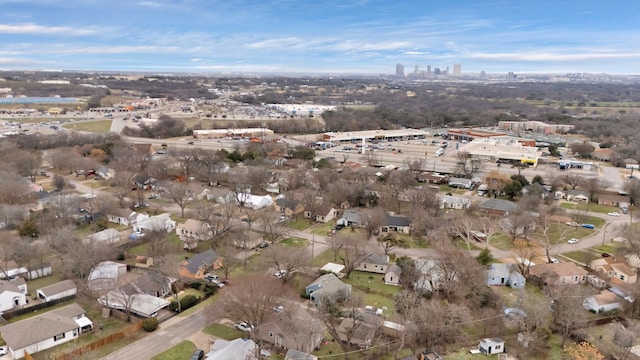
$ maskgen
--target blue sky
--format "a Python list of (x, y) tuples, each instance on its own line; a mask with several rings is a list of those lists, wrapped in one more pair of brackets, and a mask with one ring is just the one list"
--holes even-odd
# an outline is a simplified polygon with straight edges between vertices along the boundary
[(129, 71), (262, 72), (345, 73), (395, 73), (395, 63), (404, 63), (406, 71), (412, 71), (415, 65), (445, 68), (459, 62), (463, 73), (543, 72), (605, 72), (615, 74), (640, 74), (640, 0), (620, 0), (473, 0), (444, 1), (366, 0), (115, 0), (0, 0), (0, 69), (57, 69)]

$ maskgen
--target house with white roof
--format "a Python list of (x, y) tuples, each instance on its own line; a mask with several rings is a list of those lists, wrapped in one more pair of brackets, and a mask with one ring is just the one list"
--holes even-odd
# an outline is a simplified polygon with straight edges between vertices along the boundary
[(91, 271), (87, 279), (87, 283), (89, 290), (94, 291), (106, 290), (115, 288), (118, 282), (118, 279), (126, 274), (127, 270), (127, 265), (110, 261), (103, 261), (95, 266)]
[(98, 299), (98, 302), (104, 306), (109, 308), (126, 312), (127, 310), (132, 313), (142, 317), (155, 317), (160, 310), (169, 306), (170, 305), (170, 301), (152, 295), (139, 293), (129, 294), (121, 289), (115, 289), (117, 290), (112, 290)]
[(103, 230), (93, 234), (89, 235), (82, 240), (84, 244), (102, 245), (106, 245), (116, 243), (121, 240), (120, 233), (117, 229), (109, 228), (104, 230)]
[(42, 288), (41, 288), (36, 291), (37, 296), (45, 302), (51, 301), (63, 298), (70, 296), (76, 295), (77, 291), (77, 288), (75, 284), (72, 280), (65, 280)]
[(209, 353), (205, 354), (205, 359), (210, 360), (235, 360), (239, 359), (248, 360), (258, 360), (255, 354), (256, 344), (250, 339), (237, 339), (229, 341), (220, 339), (217, 339), (212, 345)]
[(176, 226), (176, 222), (170, 218), (170, 214), (166, 213), (162, 213), (164, 214), (157, 215), (144, 220), (140, 221), (133, 225), (134, 232), (139, 232), (160, 230), (164, 230), (167, 232), (172, 232)]

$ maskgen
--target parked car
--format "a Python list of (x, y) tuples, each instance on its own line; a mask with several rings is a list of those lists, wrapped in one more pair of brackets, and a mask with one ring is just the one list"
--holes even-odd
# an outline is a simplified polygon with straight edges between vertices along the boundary
[(204, 275), (204, 279), (210, 281), (219, 280), (219, 276), (213, 273), (208, 273)]
[(601, 256), (604, 257), (611, 257), (612, 255), (608, 253), (604, 252), (606, 253), (602, 253)]
[(273, 307), (273, 310), (276, 312), (282, 312), (284, 310), (284, 306), (283, 305), (280, 305)]
[(619, 217), (620, 215), (620, 213), (618, 212), (609, 212), (608, 215), (610, 216)]
[(258, 248), (263, 249), (269, 246), (269, 243), (267, 242), (261, 242), (258, 246)]
[(580, 241), (576, 238), (572, 238), (568, 240), (567, 243), (570, 244), (575, 244), (579, 242)]
[(236, 324), (235, 325), (236, 329), (240, 330), (241, 331), (248, 332), (252, 331), (252, 327), (247, 323), (245, 322), (240, 322)]
[(1, 348), (0, 346), (0, 356), (8, 354), (8, 348), (6, 346), (2, 346)]
[(135, 240), (137, 239), (145, 236), (145, 234), (139, 231), (135, 231), (137, 232), (133, 232), (128, 238), (131, 240)]
[(589, 229), (595, 229), (595, 225), (586, 223), (587, 224), (584, 224), (580, 225), (584, 228)]
[(565, 224), (568, 226), (578, 227), (580, 225), (576, 222), (566, 222)]
[(277, 270), (274, 275), (279, 278), (281, 279), (285, 277), (287, 273), (287, 270)]
[(193, 354), (191, 358), (191, 360), (201, 360), (203, 359), (205, 354), (203, 350), (197, 349)]

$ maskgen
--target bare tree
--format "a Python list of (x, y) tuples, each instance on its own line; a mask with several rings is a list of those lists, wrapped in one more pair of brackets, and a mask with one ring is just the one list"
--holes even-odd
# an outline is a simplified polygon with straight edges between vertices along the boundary
[(285, 238), (289, 232), (289, 228), (280, 219), (276, 213), (270, 212), (260, 213), (260, 215), (262, 226), (263, 234), (264, 232), (263, 238), (273, 244), (278, 241)]
[[(329, 297), (325, 297), (319, 306), (317, 315), (322, 321), (326, 327), (328, 332), (335, 341), (339, 343), (343, 351), (346, 360), (351, 349), (351, 342), (357, 330), (363, 323), (362, 316), (357, 309), (360, 305), (361, 299), (354, 297), (350, 299), (334, 299)], [(342, 322), (345, 322), (345, 326), (341, 328)]]
[(591, 177), (589, 178), (583, 179), (580, 185), (583, 188), (589, 193), (589, 201), (591, 202), (595, 201), (595, 195), (606, 190), (606, 188), (611, 184), (606, 179), (602, 179), (595, 177)]
[(167, 254), (170, 249), (170, 245), (167, 232), (163, 229), (156, 229), (158, 230), (153, 230), (145, 234), (145, 241), (147, 244), (147, 255), (156, 258), (161, 258)]
[(289, 290), (283, 284), (274, 277), (254, 274), (256, 275), (250, 275), (230, 288), (221, 299), (209, 308), (208, 312), (217, 318), (222, 317), (238, 322), (243, 321), (250, 325), (254, 329), (247, 334), (258, 343), (258, 348), (256, 352), (256, 357), (260, 352), (260, 326), (265, 323), (274, 316), (274, 312), (273, 308), (281, 304), (282, 299), (286, 297)]
[(25, 196), (28, 192), (29, 183), (17, 174), (5, 171), (0, 171), (0, 203), (11, 205), (26, 203), (28, 199)]
[(546, 287), (546, 291), (552, 300), (550, 306), (553, 312), (553, 320), (563, 338), (561, 346), (564, 346), (566, 340), (572, 333), (586, 322), (587, 317), (587, 313), (582, 306), (584, 298), (588, 295), (585, 288), (580, 286), (562, 285), (552, 285)]
[(181, 209), (181, 217), (185, 218), (184, 217), (184, 211), (187, 206), (192, 202), (191, 198), (187, 194), (187, 184), (183, 182), (172, 183), (170, 182), (165, 182), (164, 186), (166, 190), (165, 193), (165, 197), (169, 199)]
[(523, 276), (528, 277), (530, 268), (533, 263), (533, 258), (537, 256), (537, 247), (532, 242), (523, 239), (519, 239), (514, 242), (515, 248), (515, 252), (518, 258), (517, 264), (519, 268), (520, 272)]
[(467, 152), (459, 151), (456, 155), (456, 165), (455, 172), (460, 176), (466, 178), (470, 178), (481, 170), (482, 163), (479, 159), (475, 158)]
[(388, 255), (391, 250), (398, 248), (407, 248), (409, 245), (406, 239), (395, 234), (391, 233), (387, 233), (378, 237), (377, 240), (383, 248), (385, 255)]
[(412, 333), (413, 341), (429, 349), (433, 349), (437, 346), (449, 344), (463, 339), (464, 335), (464, 324), (468, 323), (471, 319), (469, 309), (463, 306), (447, 302), (435, 300), (423, 301), (417, 306), (412, 311), (414, 321), (410, 325), (408, 332)]
[(397, 203), (397, 207), (396, 209), (397, 213), (400, 213), (400, 204), (401, 206), (400, 194), (409, 188), (413, 184), (415, 183), (415, 178), (411, 172), (403, 170), (397, 170), (390, 173), (387, 181), (387, 185), (393, 197)]
[(276, 245), (269, 248), (263, 252), (263, 256), (266, 262), (273, 266), (278, 270), (285, 270), (285, 274), (281, 276), (282, 281), (286, 283), (293, 275), (293, 273), (302, 269), (305, 265), (309, 263), (310, 259), (307, 249), (301, 248), (291, 250), (283, 246)]
[[(223, 240), (229, 233), (231, 229), (231, 224), (230, 220), (231, 216), (225, 216), (220, 212), (225, 210), (225, 206), (221, 205), (205, 200), (200, 200), (193, 203), (193, 210), (197, 219), (203, 222), (206, 226), (207, 236), (211, 238), (211, 245), (214, 249), (218, 247)], [(236, 208), (234, 204), (232, 208)]]
[(367, 233), (367, 238), (370, 238), (375, 233), (379, 230), (384, 220), (386, 215), (383, 208), (379, 207), (374, 208), (362, 210), (363, 216), (365, 222), (363, 225)]
[(471, 250), (472, 243), (476, 242), (477, 236), (477, 230), (474, 230), (479, 227), (479, 223), (478, 219), (469, 215), (457, 217), (457, 219), (450, 228), (450, 230), (454, 236), (459, 237), (466, 243), (468, 251), (472, 251)]
[(364, 237), (355, 233), (346, 232), (346, 233), (341, 232), (333, 236), (336, 243), (338, 257), (344, 266), (345, 277), (349, 278), (350, 274), (365, 260), (367, 256), (374, 253), (367, 248), (367, 242)]
[(54, 174), (53, 177), (53, 183), (56, 189), (56, 190), (60, 191), (67, 185), (67, 181), (65, 177), (57, 174)]

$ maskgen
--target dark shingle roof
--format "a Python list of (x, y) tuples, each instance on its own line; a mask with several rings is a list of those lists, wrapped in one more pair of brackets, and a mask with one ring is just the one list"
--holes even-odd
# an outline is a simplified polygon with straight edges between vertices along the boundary
[(197, 272), (203, 265), (208, 266), (212, 266), (217, 258), (217, 255), (213, 249), (208, 249), (207, 251), (197, 254), (188, 260), (186, 268), (189, 272), (193, 274)]
[(383, 224), (387, 226), (391, 226), (404, 227), (409, 226), (411, 225), (411, 221), (407, 218), (403, 216), (386, 215)]

